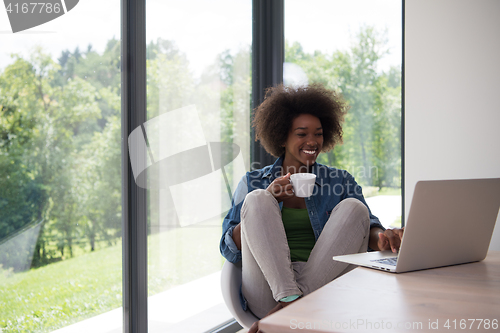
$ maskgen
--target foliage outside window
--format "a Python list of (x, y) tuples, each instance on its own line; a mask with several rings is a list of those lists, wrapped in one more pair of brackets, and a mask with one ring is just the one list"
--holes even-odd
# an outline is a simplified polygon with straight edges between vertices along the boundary
[(377, 64), (386, 52), (383, 36), (372, 27), (367, 27), (359, 32), (351, 49), (347, 51), (337, 51), (330, 55), (317, 51), (312, 54), (305, 53), (298, 41), (292, 44), (286, 43), (285, 49), (287, 62), (299, 65), (305, 72), (310, 82), (318, 82), (341, 93), (348, 102), (350, 106), (343, 129), (344, 133), (344, 143), (336, 147), (331, 151), (320, 155), (317, 161), (350, 171), (360, 183), (367, 186), (399, 188), (401, 183), (401, 98), (400, 68), (393, 67), (387, 72), (377, 72)]
[(0, 72), (0, 202), (0, 242), (2, 265), (0, 269), (0, 327), (3, 332), (46, 332), (121, 306), (121, 222), (120, 45), (116, 39), (110, 39), (102, 55), (93, 50), (90, 44), (84, 53), (77, 48), (73, 51), (64, 50), (58, 59), (53, 59), (40, 47), (33, 48), (29, 57), (13, 55), (12, 62)]

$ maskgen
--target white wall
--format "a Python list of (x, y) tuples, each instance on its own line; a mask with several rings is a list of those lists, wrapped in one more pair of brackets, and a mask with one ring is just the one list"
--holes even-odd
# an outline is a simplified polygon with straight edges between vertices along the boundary
[[(406, 217), (409, 209), (415, 184), (419, 180), (478, 178), (500, 177), (500, 0), (405, 0), (405, 8), (405, 199)], [(490, 249), (500, 250), (500, 222), (499, 218)]]

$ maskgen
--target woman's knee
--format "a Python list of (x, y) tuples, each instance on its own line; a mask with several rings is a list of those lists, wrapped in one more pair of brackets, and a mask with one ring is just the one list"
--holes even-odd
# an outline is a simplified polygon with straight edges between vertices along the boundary
[(359, 200), (355, 198), (347, 198), (343, 200), (336, 206), (335, 210), (344, 210), (349, 213), (353, 220), (363, 224), (363, 228), (369, 226), (369, 215), (370, 217), (369, 211), (367, 207), (364, 203)]
[(264, 189), (256, 189), (247, 194), (247, 195), (245, 198), (245, 202), (249, 201), (250, 202), (258, 201), (263, 200), (267, 200), (269, 196), (273, 197), (271, 193), (268, 191)]
[(241, 211), (241, 219), (243, 223), (249, 218), (253, 220), (251, 223), (254, 224), (264, 222), (262, 218), (263, 216), (267, 217), (274, 216), (277, 214), (281, 214), (278, 202), (270, 192), (262, 189), (258, 189), (249, 193), (245, 198)]
[(242, 210), (252, 209), (261, 207), (264, 205), (273, 205), (277, 204), (277, 202), (273, 195), (269, 191), (262, 189), (257, 189), (247, 194), (245, 198), (243, 203)]

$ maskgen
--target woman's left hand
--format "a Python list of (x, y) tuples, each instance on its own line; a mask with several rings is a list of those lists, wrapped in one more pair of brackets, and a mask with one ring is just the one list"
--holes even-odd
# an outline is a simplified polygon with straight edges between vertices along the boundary
[(390, 250), (394, 253), (398, 252), (400, 246), (404, 231), (404, 227), (400, 229), (388, 229), (383, 232), (378, 232), (378, 241), (377, 243), (379, 251)]

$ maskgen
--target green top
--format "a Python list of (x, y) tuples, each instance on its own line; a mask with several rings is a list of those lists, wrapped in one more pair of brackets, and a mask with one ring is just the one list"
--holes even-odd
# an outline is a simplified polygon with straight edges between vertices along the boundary
[(305, 262), (307, 261), (315, 243), (315, 238), (308, 214), (307, 209), (300, 209), (288, 208), (283, 206), (282, 211), (282, 218), (290, 251), (292, 262), (300, 261)]

